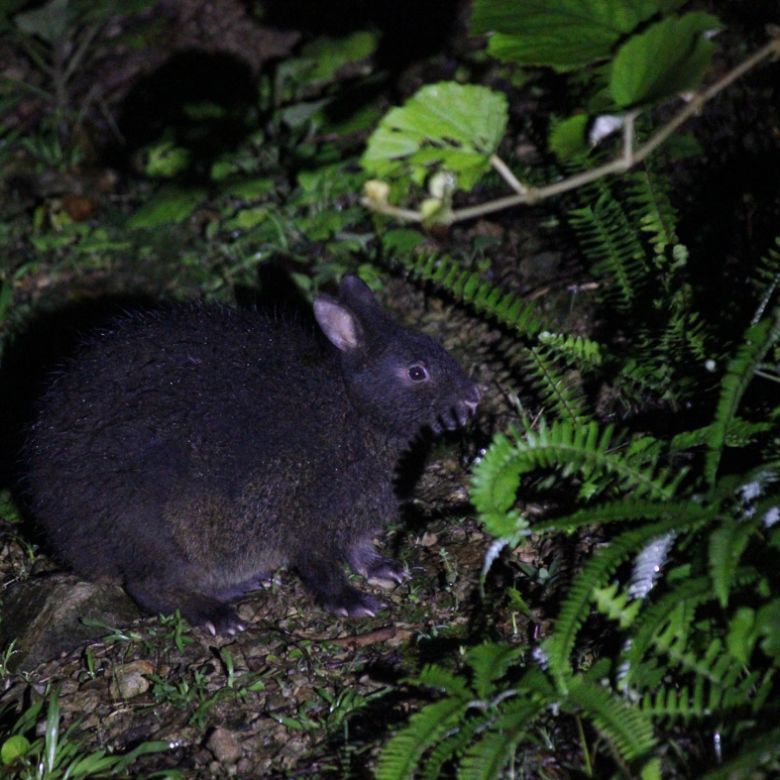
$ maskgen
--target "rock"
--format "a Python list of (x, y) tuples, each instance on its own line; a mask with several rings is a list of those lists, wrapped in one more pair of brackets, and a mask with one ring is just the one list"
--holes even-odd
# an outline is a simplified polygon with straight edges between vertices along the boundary
[(232, 732), (222, 727), (214, 727), (206, 742), (206, 746), (209, 750), (221, 764), (226, 765), (234, 764), (238, 761), (242, 754), (241, 748)]
[(110, 685), (110, 693), (114, 699), (129, 699), (144, 693), (149, 689), (151, 683), (144, 675), (154, 674), (155, 668), (152, 662), (142, 659), (114, 668), (114, 678)]
[(0, 616), (0, 649), (4, 649), (15, 639), (14, 652), (7, 665), (11, 671), (31, 671), (40, 664), (72, 650), (87, 641), (99, 639), (107, 633), (106, 627), (85, 625), (82, 619), (92, 619), (111, 626), (128, 624), (140, 616), (139, 610), (119, 586), (100, 585), (83, 581), (70, 574), (52, 573), (22, 581), (11, 588), (5, 597)]

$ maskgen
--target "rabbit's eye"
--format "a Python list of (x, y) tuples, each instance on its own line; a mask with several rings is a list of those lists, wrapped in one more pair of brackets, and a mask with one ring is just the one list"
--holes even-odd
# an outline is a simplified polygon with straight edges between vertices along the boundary
[(428, 371), (424, 365), (418, 363), (411, 365), (408, 369), (408, 374), (411, 380), (415, 382), (421, 382), (427, 380), (429, 377)]

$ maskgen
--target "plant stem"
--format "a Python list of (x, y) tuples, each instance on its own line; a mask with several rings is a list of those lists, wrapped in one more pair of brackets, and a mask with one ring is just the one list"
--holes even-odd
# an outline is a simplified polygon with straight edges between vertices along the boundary
[[(763, 61), (780, 57), (780, 35), (775, 35), (767, 43), (709, 87), (694, 95), (687, 103), (667, 124), (663, 126), (643, 145), (637, 149), (633, 149), (634, 137), (633, 128), (638, 112), (633, 110), (626, 115), (623, 131), (623, 147), (619, 156), (608, 162), (592, 169), (540, 188), (529, 187), (520, 182), (501, 160), (495, 154), (490, 157), (491, 164), (517, 193), (474, 206), (452, 211), (446, 218), (447, 225), (520, 205), (531, 204), (572, 190), (608, 175), (623, 173), (643, 161), (676, 130), (689, 119), (700, 111), (707, 102)], [(363, 205), (375, 211), (407, 221), (420, 222), (422, 218), (421, 212), (397, 207), (390, 204), (362, 199)]]
[(593, 775), (592, 765), (585, 735), (580, 716), (575, 716), (575, 721), (577, 726), (578, 734), (582, 748), (584, 763), (585, 764), (584, 771), (587, 777), (592, 777)]
[(522, 195), (527, 193), (528, 188), (517, 179), (513, 173), (498, 155), (493, 154), (490, 158), (491, 164), (494, 168), (502, 177), (517, 193)]

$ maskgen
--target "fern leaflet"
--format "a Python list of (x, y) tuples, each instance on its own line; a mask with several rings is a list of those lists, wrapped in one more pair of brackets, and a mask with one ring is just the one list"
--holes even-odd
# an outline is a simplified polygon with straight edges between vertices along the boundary
[(734, 419), (746, 389), (767, 353), (780, 337), (780, 306), (771, 316), (750, 327), (746, 333), (742, 345), (729, 363), (721, 384), (721, 391), (715, 418), (707, 438), (708, 451), (705, 463), (705, 476), (710, 486), (714, 485), (728, 430)]
[(381, 752), (376, 771), (377, 780), (404, 780), (410, 778), (422, 755), (442, 737), (450, 728), (458, 728), (469, 702), (454, 696), (428, 705), (409, 718), (408, 726), (392, 737)]
[(630, 309), (645, 277), (646, 259), (644, 248), (636, 235), (624, 210), (608, 189), (604, 189), (593, 204), (569, 212), (568, 219), (577, 234), (584, 253), (591, 262), (593, 273), (604, 280), (608, 296), (619, 310), (626, 311)]
[(513, 757), (518, 743), (527, 736), (528, 727), (542, 708), (541, 704), (531, 701), (521, 701), (510, 703), (485, 735), (467, 751), (460, 764), (458, 774), (458, 780), (491, 780), (501, 776), (501, 771)]
[(622, 562), (635, 553), (649, 540), (662, 535), (669, 531), (680, 528), (680, 518), (671, 518), (656, 523), (627, 531), (617, 536), (608, 547), (602, 549), (588, 561), (572, 583), (550, 636), (545, 643), (550, 670), (562, 691), (567, 691), (567, 681), (571, 676), (570, 656), (574, 646), (577, 632), (588, 615), (587, 606), (596, 587), (602, 587), (606, 580)]
[(429, 282), (451, 293), (456, 299), (522, 335), (533, 337), (543, 330), (550, 330), (533, 306), (514, 294), (481, 279), (479, 273), (461, 269), (460, 264), (448, 257), (434, 254), (427, 256), (394, 257), (394, 261), (403, 266), (413, 278)]
[(642, 712), (618, 698), (607, 689), (578, 675), (569, 681), (568, 699), (589, 715), (597, 729), (610, 741), (625, 760), (630, 761), (647, 754), (654, 746), (656, 741), (654, 736), (651, 719)]

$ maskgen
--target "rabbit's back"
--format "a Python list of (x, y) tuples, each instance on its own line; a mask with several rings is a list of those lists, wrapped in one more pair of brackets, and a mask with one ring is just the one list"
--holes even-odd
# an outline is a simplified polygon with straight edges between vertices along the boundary
[[(126, 559), (138, 537), (173, 543), (169, 537), (188, 532), (199, 548), (221, 541), (239, 545), (224, 518), (259, 479), (276, 494), (302, 452), (312, 456), (322, 431), (335, 439), (346, 413), (338, 368), (311, 329), (278, 318), (219, 307), (190, 305), (130, 315), (85, 340), (74, 359), (62, 368), (40, 403), (40, 412), (28, 444), (29, 478), (34, 512), (63, 557), (80, 572), (116, 575), (116, 559)], [(220, 516), (221, 524), (210, 543), (208, 531), (206, 503)]]

